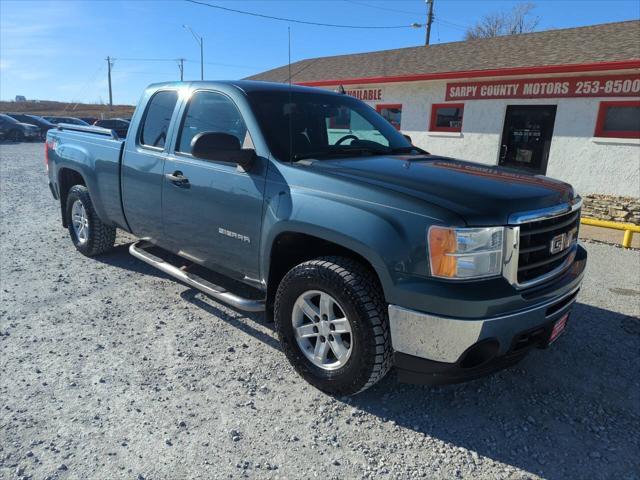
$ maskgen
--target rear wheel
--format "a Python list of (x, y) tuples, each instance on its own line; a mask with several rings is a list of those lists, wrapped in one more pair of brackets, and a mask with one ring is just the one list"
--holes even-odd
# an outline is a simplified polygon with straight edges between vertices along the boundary
[(391, 348), (386, 305), (380, 288), (372, 272), (359, 263), (345, 257), (324, 257), (300, 264), (288, 272), (279, 285), (275, 302), (275, 318), (276, 328), (285, 354), (298, 373), (311, 384), (328, 393), (339, 395), (353, 395), (368, 388), (384, 377), (391, 365)]
[(67, 197), (66, 210), (68, 229), (72, 240), (78, 251), (87, 256), (95, 256), (109, 251), (113, 246), (115, 242), (116, 228), (105, 224), (100, 220), (94, 208), (87, 187), (80, 185), (76, 185), (71, 188)]

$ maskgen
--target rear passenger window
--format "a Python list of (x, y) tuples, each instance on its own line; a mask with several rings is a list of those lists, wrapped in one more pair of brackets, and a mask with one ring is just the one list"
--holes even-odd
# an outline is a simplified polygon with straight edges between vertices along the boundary
[(226, 96), (215, 92), (202, 91), (194, 93), (187, 107), (180, 131), (176, 151), (191, 154), (191, 142), (194, 136), (202, 132), (226, 133), (237, 137), (242, 148), (254, 148), (243, 119), (235, 104)]
[(140, 143), (146, 146), (159, 148), (163, 148), (167, 138), (170, 121), (178, 98), (176, 91), (160, 91), (151, 98), (142, 127), (140, 138)]

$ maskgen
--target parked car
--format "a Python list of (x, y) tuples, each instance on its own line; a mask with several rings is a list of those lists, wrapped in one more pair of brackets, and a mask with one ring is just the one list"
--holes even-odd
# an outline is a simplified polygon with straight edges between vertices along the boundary
[(25, 123), (37, 126), (40, 131), (40, 138), (44, 140), (46, 138), (46, 134), (49, 129), (54, 128), (56, 125), (50, 122), (39, 116), (35, 115), (20, 113), (7, 113), (7, 115), (13, 118), (19, 122)]
[(40, 128), (34, 125), (20, 122), (5, 114), (0, 114), (0, 137), (4, 140), (16, 141), (33, 140), (40, 138)]
[(46, 116), (42, 118), (44, 118), (48, 121), (57, 125), (58, 124), (63, 123), (82, 126), (89, 126), (88, 123), (78, 118), (73, 117), (61, 116)]
[(347, 95), (311, 88), (259, 82), (158, 83), (147, 88), (136, 110), (126, 141), (97, 127), (49, 130), (46, 155), (51, 192), (60, 203), (62, 222), (78, 252), (91, 257), (112, 249), (118, 227), (142, 239), (129, 246), (133, 256), (239, 310), (265, 310), (272, 317), (284, 354), (301, 376), (319, 389), (337, 395), (352, 395), (374, 385), (395, 364), (400, 380), (427, 383), (455, 382), (483, 375), (518, 362), (532, 347), (547, 348), (563, 331), (582, 282), (588, 253), (577, 243), (581, 198), (568, 183), (503, 168), (430, 155), (409, 143), (391, 124), (360, 100)]
[(109, 119), (97, 120), (93, 125), (113, 130), (117, 133), (120, 138), (126, 138), (129, 127), (129, 122), (123, 119), (115, 118), (117, 119)]

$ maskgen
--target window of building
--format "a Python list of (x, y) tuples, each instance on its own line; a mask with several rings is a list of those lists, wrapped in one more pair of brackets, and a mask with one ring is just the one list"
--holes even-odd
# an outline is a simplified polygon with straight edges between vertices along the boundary
[(194, 93), (187, 107), (180, 131), (176, 150), (182, 153), (191, 154), (191, 141), (198, 134), (202, 132), (210, 132), (230, 134), (236, 137), (243, 148), (253, 148), (245, 123), (235, 104), (225, 95), (209, 91), (200, 91)]
[(640, 138), (640, 101), (605, 101), (600, 103), (599, 111), (594, 136), (599, 137), (628, 138)]
[(402, 104), (380, 104), (376, 106), (376, 111), (388, 121), (392, 125), (397, 129), (395, 130), (400, 130), (401, 124)]
[(337, 107), (331, 114), (328, 118), (328, 128), (331, 129), (349, 130), (351, 127), (351, 110), (346, 107)]
[(149, 102), (140, 135), (140, 144), (147, 146), (162, 149), (166, 142), (169, 126), (178, 97), (176, 91), (159, 91), (153, 96)]
[(433, 104), (432, 106), (430, 126), (429, 131), (455, 132), (461, 132), (463, 118), (464, 104)]

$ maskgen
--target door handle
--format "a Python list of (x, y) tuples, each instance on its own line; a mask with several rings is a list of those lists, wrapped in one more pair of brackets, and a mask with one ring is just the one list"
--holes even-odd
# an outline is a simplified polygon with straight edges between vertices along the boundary
[(171, 174), (165, 174), (165, 178), (166, 178), (172, 183), (177, 186), (185, 188), (189, 188), (189, 181), (187, 177), (183, 176), (182, 172), (176, 171)]

